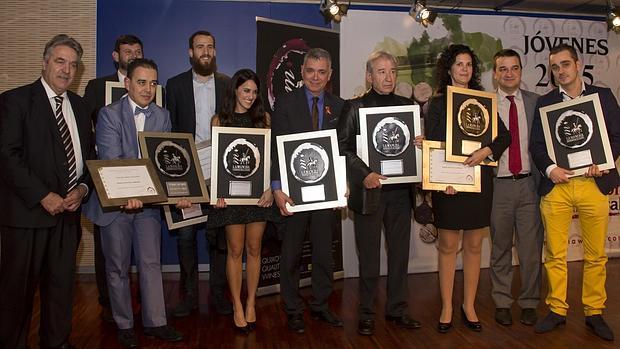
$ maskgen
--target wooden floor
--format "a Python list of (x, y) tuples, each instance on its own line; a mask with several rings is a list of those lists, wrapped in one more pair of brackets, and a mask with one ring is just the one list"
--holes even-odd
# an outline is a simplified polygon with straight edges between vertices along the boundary
[[(482, 270), (477, 303), (477, 313), (483, 325), (483, 332), (475, 333), (464, 328), (457, 313), (453, 320), (455, 328), (447, 334), (439, 334), (436, 329), (440, 308), (437, 273), (409, 275), (410, 314), (423, 323), (423, 328), (416, 330), (400, 329), (384, 322), (385, 282), (381, 284), (377, 302), (376, 335), (368, 337), (357, 335), (357, 279), (337, 280), (330, 306), (344, 319), (344, 329), (331, 328), (310, 318), (306, 312), (306, 330), (304, 334), (294, 334), (288, 330), (279, 295), (264, 296), (257, 300), (258, 328), (249, 335), (237, 334), (232, 327), (232, 317), (218, 316), (207, 303), (208, 295), (208, 280), (201, 281), (201, 304), (199, 313), (184, 319), (169, 319), (169, 323), (185, 334), (185, 340), (177, 343), (167, 343), (147, 338), (142, 335), (139, 315), (136, 320), (136, 329), (142, 348), (382, 348), (531, 348), (558, 349), (575, 348), (584, 349), (620, 347), (620, 338), (614, 343), (606, 342), (598, 338), (585, 327), (581, 303), (581, 262), (569, 263), (569, 302), (573, 307), (569, 313), (565, 327), (544, 335), (536, 335), (531, 328), (518, 323), (519, 308), (513, 307), (513, 317), (518, 321), (510, 327), (504, 327), (494, 323), (494, 305), (490, 295), (490, 283), (488, 269)], [(78, 348), (118, 348), (115, 326), (100, 321), (96, 287), (93, 275), (81, 275), (77, 282), (71, 342)], [(607, 288), (608, 298), (605, 318), (616, 335), (620, 335), (620, 259), (611, 259), (608, 264)], [(178, 274), (165, 274), (164, 286), (168, 309), (176, 305), (178, 294)], [(38, 306), (35, 307), (29, 343), (32, 348), (38, 347)], [(462, 301), (462, 273), (458, 272), (456, 280), (454, 302), (456, 310)], [(547, 307), (540, 305), (539, 315), (544, 316)], [(309, 298), (310, 288), (303, 288), (302, 294)]]

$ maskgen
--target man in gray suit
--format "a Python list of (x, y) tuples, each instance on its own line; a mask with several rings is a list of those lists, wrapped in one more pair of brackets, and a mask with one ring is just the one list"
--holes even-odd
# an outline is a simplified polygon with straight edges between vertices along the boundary
[[(161, 220), (159, 208), (144, 208), (140, 200), (132, 199), (118, 210), (103, 212), (97, 195), (92, 195), (85, 210), (85, 215), (101, 228), (102, 245), (105, 261), (110, 300), (113, 316), (118, 328), (118, 340), (122, 346), (130, 348), (138, 345), (133, 328), (133, 316), (128, 272), (132, 246), (138, 270), (141, 294), (142, 320), (145, 335), (169, 341), (180, 341), (183, 335), (167, 325), (160, 261), (161, 237)], [(128, 95), (100, 110), (96, 130), (96, 141), (99, 159), (105, 160), (116, 159), (136, 159), (140, 157), (137, 133), (142, 131), (166, 132), (172, 130), (168, 111), (153, 103), (157, 86), (157, 65), (150, 59), (136, 59), (129, 64), (125, 84)]]
[(540, 299), (541, 273), (541, 254), (543, 239), (543, 230), (539, 206), (540, 198), (537, 193), (540, 176), (528, 151), (529, 137), (538, 97), (535, 93), (520, 89), (522, 70), (520, 56), (515, 50), (505, 49), (496, 53), (494, 57), (494, 77), (498, 85), (497, 95), (499, 116), (510, 131), (512, 140), (511, 144), (501, 157), (494, 182), (493, 208), (491, 216), (491, 231), (492, 247), (490, 264), (491, 268), (492, 296), (496, 306), (495, 321), (506, 326), (513, 324), (510, 308), (513, 302), (511, 287), (513, 278), (512, 269), (512, 249), (514, 240), (520, 265), (521, 287), (519, 296), (517, 301), (521, 310), (520, 323), (531, 326), (537, 322), (536, 309)]

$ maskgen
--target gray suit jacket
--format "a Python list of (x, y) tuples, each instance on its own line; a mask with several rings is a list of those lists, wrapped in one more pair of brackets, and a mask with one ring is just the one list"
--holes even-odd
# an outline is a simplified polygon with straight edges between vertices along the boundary
[[(116, 159), (138, 159), (138, 144), (134, 114), (127, 96), (121, 99), (101, 109), (99, 113), (96, 129), (96, 141), (99, 159), (103, 160)], [(93, 193), (84, 208), (84, 215), (97, 225), (102, 226), (108, 226), (120, 214), (120, 210), (103, 211), (97, 195)], [(161, 108), (152, 102), (149, 107), (153, 110), (152, 114), (145, 119), (144, 131), (161, 132), (170, 132), (171, 128), (169, 113), (166, 109)], [(154, 215), (159, 216), (159, 208), (154, 209), (144, 209), (145, 213), (150, 211)]]

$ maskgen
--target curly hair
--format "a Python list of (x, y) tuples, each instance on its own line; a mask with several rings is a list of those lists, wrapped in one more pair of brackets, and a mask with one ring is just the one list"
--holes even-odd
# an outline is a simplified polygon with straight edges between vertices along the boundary
[(254, 81), (257, 87), (258, 91), (256, 98), (248, 111), (249, 115), (250, 115), (253, 126), (257, 128), (266, 128), (270, 127), (267, 115), (265, 111), (261, 95), (260, 86), (260, 80), (257, 74), (250, 69), (241, 69), (234, 74), (226, 88), (224, 99), (221, 110), (218, 116), (221, 126), (230, 126), (236, 104), (236, 92), (238, 87), (250, 80)]
[(441, 52), (438, 58), (435, 72), (437, 84), (437, 92), (442, 94), (447, 92), (447, 86), (452, 84), (452, 80), (450, 73), (451, 68), (455, 61), (457, 56), (464, 53), (469, 55), (472, 59), (472, 77), (468, 84), (468, 88), (478, 90), (483, 90), (480, 78), (480, 61), (474, 52), (468, 46), (460, 44), (451, 44)]

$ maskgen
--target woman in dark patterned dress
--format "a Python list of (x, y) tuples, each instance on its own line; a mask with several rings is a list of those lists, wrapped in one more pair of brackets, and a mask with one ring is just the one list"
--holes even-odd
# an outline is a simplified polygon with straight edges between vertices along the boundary
[[(228, 206), (223, 198), (218, 198), (214, 214), (209, 217), (210, 225), (217, 226), (225, 226), (228, 252), (226, 272), (233, 301), (234, 315), (234, 325), (243, 332), (247, 332), (253, 329), (256, 321), (255, 304), (256, 293), (260, 275), (260, 265), (261, 239), (266, 226), (266, 221), (274, 218), (274, 212), (271, 208), (273, 201), (271, 189), (267, 189), (263, 193), (256, 206)], [(227, 88), (221, 112), (212, 118), (212, 126), (260, 128), (270, 128), (270, 116), (264, 109), (260, 91), (260, 82), (258, 76), (252, 70), (242, 69), (234, 74)], [(242, 279), (242, 258), (245, 247), (247, 253), (246, 260), (247, 296), (245, 312), (240, 298)]]

